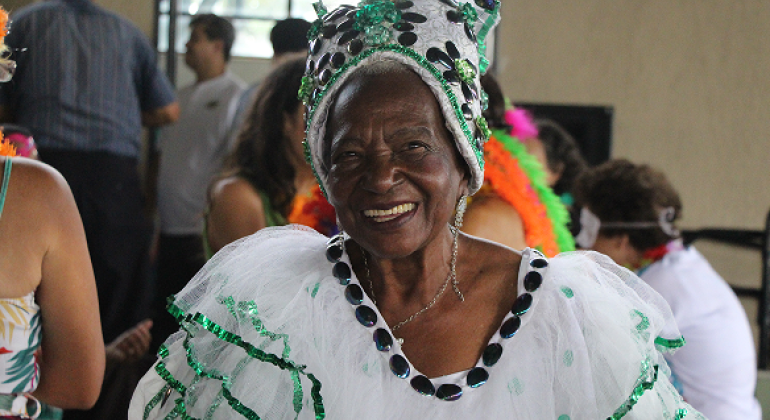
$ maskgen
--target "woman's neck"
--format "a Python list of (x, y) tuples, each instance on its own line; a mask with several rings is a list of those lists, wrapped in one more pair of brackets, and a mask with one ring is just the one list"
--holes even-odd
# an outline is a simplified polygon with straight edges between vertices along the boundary
[(443, 284), (450, 273), (453, 247), (453, 236), (448, 226), (446, 231), (432, 241), (423, 249), (415, 252), (404, 258), (388, 259), (378, 259), (367, 252), (365, 256), (370, 273), (364, 273), (366, 277), (364, 286), (370, 291), (373, 287), (377, 299), (385, 304), (391, 303), (397, 307), (413, 302), (423, 305), (433, 299), (437, 291)]

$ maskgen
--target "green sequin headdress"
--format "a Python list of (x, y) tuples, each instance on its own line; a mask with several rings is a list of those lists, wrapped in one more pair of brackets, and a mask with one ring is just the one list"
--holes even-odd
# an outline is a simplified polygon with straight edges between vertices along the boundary
[(458, 149), (471, 170), (470, 191), (475, 193), (483, 183), (483, 144), (488, 140), (490, 133), (482, 114), (487, 98), (480, 85), (480, 77), (487, 69), (489, 63), (486, 57), (485, 37), (499, 20), (500, 1), (496, 0), (473, 0), (466, 2), (451, 0), (364, 0), (356, 6), (343, 5), (329, 13), (321, 2), (314, 4), (318, 17), (309, 31), (309, 56), (299, 95), (307, 107), (306, 155), (315, 172), (322, 190), (326, 191), (327, 172), (322, 164), (323, 142), (330, 105), (345, 80), (355, 69), (377, 61), (391, 60), (403, 63), (419, 75), (430, 88), (437, 99)]

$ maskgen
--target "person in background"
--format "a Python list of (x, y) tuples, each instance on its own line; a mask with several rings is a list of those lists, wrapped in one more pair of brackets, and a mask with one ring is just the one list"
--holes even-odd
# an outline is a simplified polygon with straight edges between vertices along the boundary
[[(120, 335), (111, 342), (105, 345), (105, 357), (106, 361), (105, 380), (119, 370), (119, 366), (136, 362), (147, 354), (150, 345), (152, 320), (146, 319)], [(0, 129), (5, 142), (14, 148), (16, 156), (34, 160), (38, 160), (36, 142), (27, 128), (11, 124), (4, 124)], [(43, 402), (41, 412), (38, 419), (43, 420), (53, 420), (62, 419), (62, 409), (50, 405)], [(113, 391), (108, 388), (108, 392)]]
[(148, 316), (150, 288), (149, 250), (153, 228), (145, 213), (145, 197), (142, 191), (138, 168), (142, 147), (142, 126), (157, 127), (173, 122), (178, 118), (178, 107), (171, 84), (157, 66), (155, 51), (141, 31), (127, 20), (98, 6), (89, 0), (57, 0), (34, 3), (12, 14), (13, 28), (6, 40), (17, 59), (16, 73), (12, 82), (0, 88), (0, 122), (14, 123), (26, 128), (34, 135), (40, 159), (60, 171), (71, 188), (82, 219), (98, 291), (104, 340), (110, 342)]
[[(64, 178), (50, 166), (31, 159), (15, 158), (17, 148), (0, 135), (0, 165), (3, 169), (0, 191), (0, 317), (0, 417), (15, 419), (35, 418), (42, 413), (41, 402), (64, 408), (89, 408), (96, 402), (103, 379), (105, 358), (99, 315), (99, 304), (83, 226), (72, 194)], [(7, 49), (3, 43), (8, 19), (7, 13), (0, 9), (0, 80), (9, 81), (14, 63), (6, 58)]]
[(684, 245), (675, 224), (683, 212), (680, 197), (663, 173), (646, 165), (636, 164), (619, 158), (585, 171), (577, 180), (574, 187), (576, 208), (580, 209), (580, 232), (576, 238), (578, 245), (585, 249), (592, 249), (610, 256), (615, 262), (637, 272), (639, 276), (665, 298), (687, 343), (683, 348), (667, 357), (678, 389), (685, 400), (711, 420), (725, 420), (730, 419), (757, 420), (761, 418), (760, 406), (754, 396), (756, 381), (756, 358), (752, 334), (746, 314), (734, 292), (694, 247)]
[(538, 118), (534, 120), (538, 135), (524, 142), (528, 151), (538, 159), (545, 170), (547, 183), (566, 206), (570, 209), (573, 203), (572, 192), (572, 186), (577, 178), (588, 166), (580, 151), (575, 140), (566, 130), (553, 120)]
[(280, 226), (289, 223), (298, 223), (313, 227), (322, 233), (331, 235), (336, 227), (334, 211), (323, 196), (310, 167), (304, 158), (304, 108), (296, 95), (305, 71), (305, 58), (294, 58), (285, 62), (268, 75), (258, 92), (245, 126), (238, 138), (237, 146), (228, 159), (222, 174), (211, 186), (205, 233), (209, 256), (228, 244), (268, 226)]
[[(290, 59), (300, 57), (304, 58), (307, 54), (307, 34), (311, 26), (310, 22), (299, 18), (288, 18), (277, 22), (271, 30), (270, 37), (273, 53), (271, 60), (271, 71), (272, 71), (286, 61)], [(233, 123), (234, 127), (233, 132), (236, 136), (244, 126), (247, 116), (255, 100), (255, 95), (261, 82), (255, 82), (249, 86), (247, 90), (243, 93), (240, 99), (237, 112)]]
[(548, 256), (553, 256), (561, 252), (574, 250), (574, 243), (567, 227), (569, 216), (565, 207), (547, 184), (544, 169), (526, 149), (525, 142), (537, 136), (537, 130), (528, 114), (519, 109), (508, 109), (501, 87), (493, 76), (488, 73), (481, 77), (482, 86), (488, 97), (488, 109), (483, 113), (493, 133), (484, 148), (485, 169), (484, 184), (479, 192), (474, 195), (468, 206), (463, 227), (464, 232), (500, 243), (515, 249), (537, 248)]
[(156, 297), (153, 305), (155, 337), (152, 350), (156, 350), (162, 340), (176, 329), (176, 321), (165, 312), (166, 298), (183, 287), (205, 263), (202, 241), (203, 219), (208, 185), (221, 168), (224, 158), (232, 148), (230, 132), (239, 99), (245, 88), (245, 83), (228, 70), (235, 34), (234, 27), (227, 19), (211, 14), (195, 15), (190, 22), (191, 35), (186, 45), (185, 63), (196, 74), (196, 81), (178, 91), (181, 114), (178, 122), (162, 130), (159, 141), (159, 164), (157, 185), (157, 199), (160, 222), (160, 234), (158, 244)]

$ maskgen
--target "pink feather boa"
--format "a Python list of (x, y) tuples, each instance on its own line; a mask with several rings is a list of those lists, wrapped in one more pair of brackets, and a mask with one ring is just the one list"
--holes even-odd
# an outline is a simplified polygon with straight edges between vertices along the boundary
[(511, 131), (510, 135), (521, 140), (533, 139), (538, 137), (538, 130), (533, 121), (530, 113), (524, 109), (514, 108), (505, 112), (504, 116), (506, 123), (513, 127)]

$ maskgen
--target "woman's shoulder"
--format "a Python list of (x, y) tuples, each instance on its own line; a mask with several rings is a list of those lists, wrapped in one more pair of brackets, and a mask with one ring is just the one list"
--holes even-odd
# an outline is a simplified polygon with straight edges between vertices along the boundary
[(264, 301), (266, 305), (279, 305), (283, 301), (292, 299), (304, 283), (311, 278), (327, 274), (318, 269), (327, 265), (324, 251), (327, 238), (311, 229), (296, 225), (273, 227), (266, 228), (229, 244), (216, 253), (176, 297), (176, 301), (185, 301), (187, 306), (208, 299), (217, 300), (224, 296), (239, 299)]
[(238, 200), (254, 200), (261, 203), (261, 197), (259, 192), (249, 181), (242, 177), (236, 175), (232, 175), (215, 181), (212, 185), (210, 193), (211, 202)]
[(515, 208), (494, 193), (480, 193), (475, 194), (465, 215), (463, 231), (476, 236), (492, 240), (508, 246), (521, 247), (526, 245), (523, 219)]
[(46, 196), (49, 194), (60, 194), (71, 195), (69, 187), (63, 176), (55, 169), (49, 165), (36, 160), (20, 157), (14, 157), (12, 161), (11, 179), (13, 183), (25, 187), (34, 187), (27, 190), (28, 193), (35, 193)]
[[(40, 228), (47, 226), (59, 226), (63, 223), (71, 223), (73, 217), (79, 217), (73, 195), (68, 184), (62, 175), (54, 168), (44, 163), (30, 159), (18, 157), (12, 159), (12, 166), (3, 217), (19, 221), (24, 220), (35, 220), (35, 227)], [(26, 228), (33, 229), (32, 225)]]
[[(685, 344), (666, 302), (632, 272), (615, 264), (606, 256), (593, 252), (569, 252), (548, 259), (535, 250), (528, 249), (523, 252), (522, 266), (527, 266), (528, 274), (522, 279), (523, 293), (529, 294), (527, 311), (518, 334), (539, 349), (538, 353), (556, 369), (555, 374), (565, 386), (564, 392), (569, 392), (570, 387), (583, 387), (595, 394), (598, 412), (607, 418), (606, 413), (614, 413), (611, 418), (660, 418), (661, 412), (678, 413), (682, 419), (689, 413), (697, 417), (696, 413), (682, 401), (668, 380), (668, 367), (662, 353), (673, 351)], [(538, 273), (530, 278), (529, 273)]]
[(467, 242), (464, 247), (463, 241), (460, 244), (460, 257), (470, 262), (470, 264), (476, 271), (484, 273), (499, 272), (503, 272), (510, 273), (519, 271), (519, 266), (522, 259), (522, 251), (519, 251), (505, 244), (471, 234), (461, 235)]
[[(593, 332), (598, 336), (607, 336), (610, 340), (621, 338), (611, 336), (622, 331), (629, 331), (641, 334), (624, 334), (624, 338), (637, 340), (640, 347), (657, 348), (663, 351), (674, 350), (684, 344), (668, 303), (652, 288), (631, 271), (614, 263), (610, 258), (600, 253), (589, 251), (564, 252), (551, 259), (547, 259), (548, 269), (544, 276), (543, 285), (545, 299), (552, 305), (568, 309), (568, 313), (580, 324), (587, 326), (583, 331), (591, 334), (592, 329), (598, 325), (604, 325)], [(614, 325), (616, 333), (609, 333), (609, 324)]]

